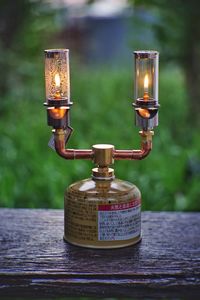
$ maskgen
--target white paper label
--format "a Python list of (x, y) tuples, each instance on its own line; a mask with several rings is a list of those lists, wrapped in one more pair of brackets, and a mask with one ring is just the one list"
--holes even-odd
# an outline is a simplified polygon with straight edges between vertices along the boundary
[(112, 204), (98, 205), (98, 239), (102, 241), (123, 240), (131, 239), (139, 235), (141, 230), (141, 200), (133, 200), (127, 203)]

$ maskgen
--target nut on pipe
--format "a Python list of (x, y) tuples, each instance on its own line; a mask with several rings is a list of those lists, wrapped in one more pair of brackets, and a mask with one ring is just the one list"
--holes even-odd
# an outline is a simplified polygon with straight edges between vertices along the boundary
[(114, 162), (113, 156), (114, 146), (109, 144), (95, 144), (97, 145), (93, 145), (92, 148), (94, 154), (94, 158), (93, 160), (96, 166), (97, 165), (99, 167), (108, 167), (108, 166), (113, 164)]
[(142, 141), (145, 142), (151, 142), (152, 140), (152, 136), (154, 135), (154, 131), (150, 130), (146, 131), (139, 131), (140, 136), (142, 137)]

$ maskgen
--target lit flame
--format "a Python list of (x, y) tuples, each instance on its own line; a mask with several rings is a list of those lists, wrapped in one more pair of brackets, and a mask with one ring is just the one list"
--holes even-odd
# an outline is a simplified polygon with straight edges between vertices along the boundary
[(144, 94), (143, 98), (145, 101), (149, 100), (148, 90), (149, 84), (149, 79), (147, 73), (144, 78)]
[(55, 84), (58, 89), (60, 86), (60, 77), (58, 73), (56, 73), (55, 78)]
[(147, 90), (148, 90), (149, 82), (148, 75), (146, 74), (144, 78), (144, 89)]

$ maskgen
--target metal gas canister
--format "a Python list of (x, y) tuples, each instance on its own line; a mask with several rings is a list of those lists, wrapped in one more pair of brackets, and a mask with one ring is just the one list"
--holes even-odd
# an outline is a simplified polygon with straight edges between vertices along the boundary
[(94, 163), (98, 166), (92, 170), (92, 177), (72, 184), (68, 187), (65, 193), (64, 216), (65, 223), (64, 226), (64, 239), (72, 244), (84, 247), (93, 248), (118, 248), (132, 245), (140, 241), (141, 237), (141, 194), (139, 190), (134, 184), (115, 178), (113, 169), (108, 167), (113, 163), (112, 154), (114, 145), (93, 145), (94, 157)]

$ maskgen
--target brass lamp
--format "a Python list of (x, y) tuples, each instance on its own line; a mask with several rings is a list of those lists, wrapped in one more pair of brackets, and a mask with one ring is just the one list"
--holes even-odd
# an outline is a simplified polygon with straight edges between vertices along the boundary
[(69, 113), (72, 103), (70, 99), (69, 49), (52, 49), (50, 50), (45, 50), (45, 67), (46, 101), (48, 125), (53, 127), (55, 151), (62, 157), (66, 159), (89, 159), (93, 161), (95, 165), (91, 178), (79, 181), (70, 185), (65, 192), (65, 211), (64, 240), (79, 246), (94, 248), (116, 248), (128, 246), (136, 243), (141, 240), (141, 194), (138, 188), (134, 184), (114, 178), (114, 170), (109, 166), (113, 165), (114, 161), (123, 159), (130, 160), (140, 160), (146, 157), (150, 152), (152, 148), (153, 127), (158, 125), (158, 62), (159, 54), (155, 51), (134, 51), (135, 65), (135, 101), (133, 105), (136, 117), (136, 125), (140, 127), (141, 142), (141, 149), (135, 150), (116, 150), (113, 145), (103, 144), (93, 145), (91, 149), (86, 150), (76, 149), (69, 149), (65, 146), (72, 132)]

